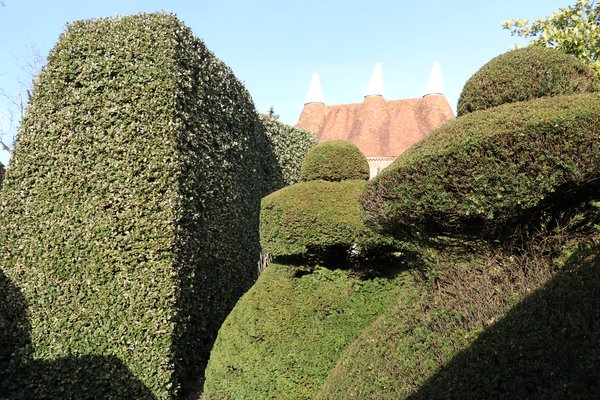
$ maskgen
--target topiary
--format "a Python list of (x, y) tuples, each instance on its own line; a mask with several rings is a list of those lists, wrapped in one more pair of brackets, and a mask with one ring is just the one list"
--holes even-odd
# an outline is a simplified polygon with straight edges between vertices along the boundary
[(310, 273), (299, 276), (299, 267), (272, 263), (260, 276), (256, 283), (238, 302), (223, 324), (211, 353), (211, 357), (207, 367), (203, 399), (315, 399), (318, 391), (345, 348), (374, 320), (397, 301), (399, 294), (405, 291), (405, 282), (410, 279), (407, 272), (395, 269), (393, 274), (367, 279), (356, 275), (354, 271), (317, 267)]
[(323, 180), (327, 181), (358, 180), (368, 180), (370, 172), (368, 163), (366, 158), (358, 148), (353, 144), (347, 141), (341, 140), (334, 140), (321, 143), (312, 148), (306, 156), (302, 164), (300, 175), (300, 180), (304, 181)]
[[(97, 355), (117, 357), (156, 398), (186, 398), (198, 392), (210, 349), (220, 324), (241, 295), (254, 283), (259, 249), (258, 229), (260, 205), (266, 186), (262, 165), (267, 141), (250, 96), (231, 70), (220, 60), (174, 16), (166, 14), (145, 14), (77, 22), (69, 25), (48, 57), (48, 62), (35, 85), (26, 114), (19, 131), (8, 177), (2, 188), (0, 207), (0, 268), (22, 293), (28, 306), (34, 359), (48, 361)], [(44, 381), (72, 387), (72, 373), (51, 368), (52, 377), (16, 376), (21, 387), (31, 386), (36, 398), (54, 398), (38, 386)], [(112, 382), (126, 396), (128, 382), (110, 374), (112, 368), (98, 369), (103, 372), (83, 383), (81, 394), (100, 393), (105, 382)]]
[(469, 79), (464, 86), (458, 101), (457, 112), (459, 116), (475, 111), (497, 106), (506, 103), (529, 100), (540, 97), (585, 92), (591, 92), (600, 90), (600, 82), (598, 77), (591, 68), (578, 59), (554, 49), (536, 46), (532, 46), (507, 52), (494, 58), (486, 64)]
[(345, 256), (353, 246), (364, 255), (371, 254), (379, 250), (394, 247), (395, 243), (392, 239), (377, 234), (363, 225), (358, 198), (364, 189), (366, 182), (359, 180), (349, 180), (340, 182), (313, 181), (300, 183), (284, 188), (265, 197), (262, 201), (260, 227), (262, 249), (274, 256), (291, 256), (300, 257), (313, 256), (320, 260), (336, 258), (340, 261), (345, 261)]
[(390, 166), (368, 184), (360, 200), (366, 213), (367, 225), (400, 237), (450, 233), (491, 235), (517, 223), (526, 221), (541, 210), (569, 207), (572, 202), (583, 200), (600, 190), (600, 93), (551, 97), (504, 105), (492, 109), (475, 112), (448, 122), (403, 154)]

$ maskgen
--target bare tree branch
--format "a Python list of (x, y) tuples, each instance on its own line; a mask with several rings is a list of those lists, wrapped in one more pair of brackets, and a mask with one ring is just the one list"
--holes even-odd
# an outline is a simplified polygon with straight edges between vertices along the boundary
[(0, 138), (0, 145), (2, 148), (4, 150), (10, 153), (12, 151), (10, 147), (8, 147)]

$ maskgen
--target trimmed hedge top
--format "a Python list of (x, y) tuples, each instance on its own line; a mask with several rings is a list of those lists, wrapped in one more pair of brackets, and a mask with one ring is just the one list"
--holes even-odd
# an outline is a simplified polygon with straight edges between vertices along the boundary
[[(262, 161), (267, 142), (249, 94), (224, 63), (219, 60), (175, 16), (164, 14), (144, 14), (135, 16), (75, 22), (61, 36), (35, 86), (26, 115), (19, 131), (9, 174), (3, 188), (0, 209), (0, 266), (6, 275), (21, 290), (28, 303), (34, 359), (50, 361), (73, 356), (100, 355), (118, 357), (157, 398), (186, 397), (198, 391), (211, 346), (220, 325), (237, 300), (253, 284), (259, 251), (258, 229), (260, 204), (266, 185)], [(86, 382), (86, 394), (108, 380), (125, 386), (117, 377), (101, 376)], [(69, 381), (72, 371), (59, 371), (54, 382)], [(38, 384), (23, 378), (21, 386)]]
[(353, 144), (347, 141), (341, 140), (334, 140), (321, 143), (312, 148), (308, 153), (302, 164), (300, 180), (305, 181), (320, 180), (331, 181), (354, 180), (368, 180), (370, 172), (368, 163), (366, 158), (358, 148)]
[[(262, 201), (260, 228), (261, 244), (263, 250), (274, 256), (313, 256), (331, 261), (344, 262), (351, 245), (357, 245), (365, 254), (388, 247), (393, 247), (394, 243), (392, 239), (384, 237), (370, 230), (363, 224), (358, 198), (364, 189), (366, 182), (359, 180), (338, 182), (314, 181), (300, 183), (285, 188), (266, 196)], [(330, 256), (337, 259), (329, 260)]]
[(493, 109), (475, 112), (448, 122), (402, 155), (389, 167), (368, 184), (360, 202), (366, 212), (367, 225), (401, 237), (418, 233), (461, 233), (490, 234), (527, 218), (537, 211), (549, 207), (567, 206), (569, 202), (598, 190), (600, 174), (600, 94), (578, 94), (545, 98), (500, 106)]
[(482, 67), (465, 84), (458, 101), (457, 112), (459, 116), (475, 111), (497, 106), (506, 103), (529, 100), (540, 97), (587, 92), (592, 92), (600, 90), (600, 82), (593, 70), (578, 59), (554, 49), (536, 46), (532, 46), (507, 52), (494, 58)]
[(263, 126), (275, 159), (273, 160), (274, 166), (277, 171), (271, 173), (272, 178), (270, 184), (269, 193), (279, 189), (299, 182), (302, 162), (310, 149), (316, 145), (317, 141), (316, 137), (310, 132), (281, 123), (276, 119), (267, 115), (260, 114), (260, 120)]

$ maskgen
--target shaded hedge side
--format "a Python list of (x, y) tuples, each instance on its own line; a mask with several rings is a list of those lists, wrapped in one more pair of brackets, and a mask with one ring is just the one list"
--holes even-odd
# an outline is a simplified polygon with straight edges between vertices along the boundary
[(274, 118), (260, 113), (260, 120), (267, 136), (271, 150), (275, 157), (273, 165), (275, 170), (270, 172), (271, 179), (269, 183), (269, 193), (282, 188), (299, 182), (302, 162), (309, 150), (317, 144), (317, 138), (310, 132), (281, 123)]
[(599, 91), (600, 87), (600, 81), (594, 71), (581, 61), (556, 49), (533, 46), (507, 52), (492, 59), (482, 67), (466, 82), (460, 95), (457, 106), (457, 114), (461, 116), (474, 111), (486, 109), (503, 104), (534, 99), (539, 97)]
[(402, 237), (424, 234), (452, 233), (489, 235), (515, 223), (525, 220), (541, 209), (552, 207), (564, 208), (572, 201), (599, 191), (600, 161), (600, 94), (579, 94), (567, 96), (560, 96), (504, 105), (488, 110), (479, 111), (448, 122), (401, 156), (389, 167), (368, 184), (361, 200), (369, 226)]
[[(600, 359), (600, 274), (600, 250), (597, 245), (587, 244), (571, 247), (568, 254), (548, 254), (544, 244), (554, 239), (545, 234), (537, 244), (542, 251), (529, 248), (525, 254), (505, 253), (487, 250), (479, 254), (465, 252), (457, 256), (456, 252), (436, 253), (432, 264), (422, 277), (420, 273), (413, 288), (408, 286), (399, 294), (397, 304), (379, 318), (354, 341), (339, 358), (316, 399), (591, 399), (600, 396), (600, 379), (597, 372)], [(575, 237), (560, 231), (566, 240), (571, 246), (579, 240)]]
[[(172, 15), (150, 14), (72, 23), (58, 41), (34, 89), (27, 115), (22, 123), (0, 205), (0, 267), (26, 298), (31, 325), (31, 349), (36, 359), (48, 361), (77, 356), (100, 355), (120, 360), (157, 398), (186, 397), (200, 389), (203, 370), (218, 327), (241, 294), (253, 283), (259, 250), (258, 231), (259, 202), (266, 189), (265, 166), (259, 160), (269, 151), (250, 96), (229, 69), (220, 61)], [(38, 381), (23, 376), (21, 384), (36, 387)], [(85, 383), (90, 391), (103, 382), (92, 380)], [(46, 377), (54, 382), (69, 380), (68, 376)]]
[(321, 180), (330, 181), (357, 180), (369, 180), (370, 171), (367, 159), (357, 146), (350, 142), (343, 140), (334, 140), (320, 143), (309, 151), (302, 163), (300, 180), (305, 181)]
[(0, 189), (2, 186), (2, 184), (4, 180), (5, 172), (5, 167), (0, 161)]

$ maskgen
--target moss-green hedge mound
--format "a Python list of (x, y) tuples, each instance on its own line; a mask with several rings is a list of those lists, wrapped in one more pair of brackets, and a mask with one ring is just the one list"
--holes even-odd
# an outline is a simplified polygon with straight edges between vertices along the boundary
[[(545, 234), (538, 243), (525, 254), (511, 251), (505, 253), (487, 250), (478, 254), (468, 251), (459, 256), (454, 252), (437, 252), (424, 276), (419, 276), (413, 286), (407, 286), (400, 293), (396, 305), (382, 315), (353, 342), (339, 358), (316, 398), (321, 399), (470, 399), (596, 399), (600, 393), (600, 379), (597, 374), (600, 357), (600, 322), (598, 318), (600, 281), (600, 249), (598, 245), (569, 247), (567, 255), (548, 252)], [(566, 242), (576, 240), (574, 236), (565, 235)]]
[[(0, 209), (0, 268), (22, 292), (28, 304), (33, 358), (46, 361), (91, 355), (118, 358), (157, 398), (186, 397), (198, 390), (216, 331), (237, 300), (253, 283), (259, 250), (258, 219), (265, 181), (259, 161), (267, 150), (250, 96), (226, 65), (217, 59), (176, 17), (162, 13), (71, 23), (48, 57), (48, 62), (34, 88), (26, 116), (18, 134), (10, 171), (4, 184)], [(106, 380), (125, 385), (118, 377), (100, 376), (83, 384), (87, 393)], [(63, 375), (38, 381), (69, 382), (71, 372), (62, 370)], [(37, 381), (21, 381), (22, 386), (37, 385)]]
[(269, 145), (274, 156), (274, 167), (276, 171), (270, 174), (272, 178), (269, 185), (269, 192), (300, 182), (300, 174), (302, 163), (310, 149), (316, 145), (317, 141), (316, 137), (310, 132), (287, 125), (268, 115), (261, 114), (260, 119), (265, 131), (267, 137), (269, 141)]
[(364, 280), (354, 277), (347, 271), (318, 268), (309, 274), (297, 274), (299, 268), (276, 264), (271, 264), (265, 271), (254, 286), (240, 300), (221, 328), (206, 371), (206, 380), (203, 398), (212, 400), (223, 399), (313, 399), (340, 355), (349, 343), (379, 315), (392, 305), (403, 287), (404, 274), (400, 274), (393, 279), (379, 278)]
[(494, 58), (486, 64), (469, 79), (465, 84), (458, 100), (457, 111), (459, 116), (475, 111), (497, 106), (502, 104), (520, 101), (525, 101), (540, 97), (596, 91), (600, 90), (600, 81), (592, 69), (576, 58), (551, 48), (533, 46), (507, 52)]
[(392, 240), (375, 233), (363, 225), (358, 199), (364, 189), (366, 182), (353, 180), (338, 182), (314, 181), (300, 183), (282, 189), (267, 196), (262, 200), (260, 226), (261, 245), (263, 250), (274, 256), (302, 256), (309, 255), (329, 257), (338, 255), (345, 256), (354, 244), (358, 246), (357, 250), (368, 253), (394, 245)]
[(330, 181), (355, 180), (368, 180), (370, 172), (368, 163), (366, 158), (358, 148), (353, 144), (347, 141), (341, 140), (334, 140), (321, 143), (317, 145), (309, 151), (302, 164), (300, 180), (305, 181), (321, 180)]
[(572, 201), (599, 191), (600, 175), (600, 94), (579, 94), (567, 96), (560, 96), (510, 104), (469, 114), (447, 123), (402, 155), (389, 167), (368, 184), (360, 200), (366, 213), (367, 225), (397, 236), (449, 233), (494, 235), (506, 227), (522, 222), (542, 209), (566, 207)]

